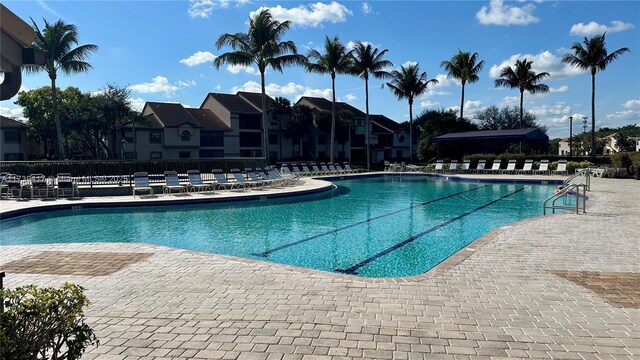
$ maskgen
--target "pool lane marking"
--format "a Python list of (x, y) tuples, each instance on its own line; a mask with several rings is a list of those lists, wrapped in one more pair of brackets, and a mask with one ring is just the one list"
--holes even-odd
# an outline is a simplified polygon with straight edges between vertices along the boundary
[(378, 219), (412, 209), (413, 208), (427, 205), (439, 201), (472, 191), (485, 187), (490, 185), (484, 185), (462, 191), (442, 197), (417, 204), (410, 207), (398, 210), (388, 213), (380, 215), (345, 226), (322, 233), (303, 239), (290, 243), (285, 244), (265, 251), (260, 253), (256, 253), (250, 254), (254, 256), (267, 257), (274, 252), (278, 251), (303, 243), (328, 235), (344, 230)]
[(524, 190), (526, 188), (524, 187), (517, 190), (492, 201), (472, 210), (466, 212), (447, 221), (437, 225), (417, 234), (412, 236), (405, 240), (374, 255), (346, 269), (335, 269), (336, 272), (355, 275), (360, 268), (414, 241), (421, 237), (441, 228), (461, 219), (467, 216), (492, 205), (499, 201)]

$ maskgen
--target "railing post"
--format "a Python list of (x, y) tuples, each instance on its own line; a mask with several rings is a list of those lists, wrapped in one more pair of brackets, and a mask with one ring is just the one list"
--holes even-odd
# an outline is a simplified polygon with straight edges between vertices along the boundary
[(89, 162), (89, 174), (90, 184), (90, 188), (93, 188), (93, 177), (94, 179), (93, 172), (93, 163), (91, 162)]

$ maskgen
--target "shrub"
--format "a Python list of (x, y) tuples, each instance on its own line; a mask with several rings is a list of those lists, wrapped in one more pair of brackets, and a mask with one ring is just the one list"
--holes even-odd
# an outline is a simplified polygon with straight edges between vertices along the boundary
[(20, 360), (25, 359), (47, 359), (70, 360), (79, 359), (88, 345), (99, 345), (94, 332), (85, 322), (83, 308), (90, 304), (89, 300), (85, 297), (83, 287), (68, 283), (64, 283), (59, 289), (53, 288), (41, 288), (34, 285), (29, 285), (11, 290), (7, 289), (0, 289), (0, 298), (4, 299), (5, 312), (0, 315), (0, 358)]
[(626, 168), (628, 173), (633, 173), (636, 166), (640, 164), (640, 152), (620, 152), (612, 155), (611, 158), (611, 163), (613, 167), (618, 168)]

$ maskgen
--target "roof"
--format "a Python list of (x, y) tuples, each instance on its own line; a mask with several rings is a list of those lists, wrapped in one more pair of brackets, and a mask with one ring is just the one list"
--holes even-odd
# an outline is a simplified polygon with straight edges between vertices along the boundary
[(464, 132), (449, 133), (434, 138), (434, 142), (447, 142), (470, 141), (508, 141), (533, 140), (548, 141), (548, 136), (538, 128), (529, 128), (525, 129), (495, 130), (487, 130)]
[(212, 97), (228, 110), (233, 113), (256, 114), (261, 114), (260, 107), (254, 107), (254, 105), (240, 96), (231, 94), (214, 93), (210, 93), (207, 95)]
[(388, 131), (391, 132), (396, 132), (400, 131), (400, 124), (399, 124), (393, 120), (383, 115), (370, 115), (369, 117), (372, 122), (375, 125), (373, 126), (377, 125), (383, 129)]
[(186, 108), (187, 112), (202, 125), (202, 130), (231, 130), (231, 127), (210, 110), (208, 109), (204, 109)]
[(169, 103), (147, 102), (144, 108), (148, 107), (156, 115), (158, 120), (166, 127), (176, 127), (184, 123), (188, 123), (195, 127), (201, 127), (201, 124), (195, 119), (191, 115), (180, 103)]
[[(262, 94), (260, 93), (246, 92), (238, 92), (235, 94), (241, 97), (248, 102), (257, 109), (261, 111), (262, 107)], [(268, 110), (269, 106), (270, 103), (275, 101), (275, 100), (267, 95), (266, 96), (266, 101), (267, 108)]]
[(26, 124), (20, 121), (3, 116), (0, 115), (0, 127), (5, 128), (27, 128), (30, 127)]
[[(308, 97), (302, 96), (298, 102), (305, 100), (321, 110), (331, 112), (332, 106), (332, 102), (324, 98), (316, 97)], [(349, 104), (342, 102), (336, 102), (336, 108), (337, 112), (344, 111), (349, 111), (353, 114), (355, 118), (365, 118), (366, 114), (360, 110), (354, 107)]]

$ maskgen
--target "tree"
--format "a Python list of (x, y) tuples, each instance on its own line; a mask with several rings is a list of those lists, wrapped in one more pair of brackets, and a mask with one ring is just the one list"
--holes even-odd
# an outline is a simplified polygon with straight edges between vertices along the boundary
[(332, 103), (330, 141), (330, 162), (334, 163), (335, 122), (336, 124), (336, 105), (335, 82), (336, 74), (343, 73), (350, 73), (352, 70), (352, 60), (344, 45), (340, 41), (337, 35), (332, 39), (326, 36), (324, 47), (324, 54), (314, 49), (310, 50), (307, 55), (309, 61), (306, 65), (306, 70), (309, 72), (323, 74), (330, 74), (332, 81)]
[(53, 107), (52, 104), (52, 92), (50, 86), (46, 86), (39, 88), (26, 91), (22, 91), (19, 93), (15, 103), (23, 108), (23, 114), (28, 119), (29, 129), (29, 135), (42, 145), (45, 158), (50, 157), (55, 138), (56, 128), (51, 115)]
[(292, 112), (290, 120), (284, 130), (284, 136), (291, 139), (295, 142), (297, 140), (299, 143), (300, 156), (303, 156), (302, 151), (302, 139), (308, 132), (309, 127), (313, 120), (313, 111), (310, 107), (303, 105), (293, 105)]
[(33, 44), (34, 48), (45, 53), (45, 63), (44, 67), (36, 66), (26, 66), (27, 71), (34, 72), (45, 70), (51, 80), (52, 102), (52, 113), (56, 129), (56, 136), (58, 147), (58, 155), (65, 159), (64, 147), (63, 146), (64, 140), (57, 107), (58, 105), (57, 99), (56, 84), (57, 74), (59, 70), (66, 74), (70, 74), (82, 72), (86, 72), (93, 67), (85, 61), (89, 56), (98, 49), (97, 45), (90, 44), (82, 45), (75, 47), (78, 43), (78, 34), (75, 25), (67, 24), (60, 20), (52, 24), (44, 20), (45, 25), (42, 32), (32, 18), (32, 25), (36, 34)]
[(413, 63), (406, 66), (401, 66), (400, 70), (395, 70), (391, 72), (391, 81), (386, 84), (399, 100), (407, 99), (409, 104), (409, 109), (410, 121), (409, 119), (410, 137), (409, 141), (410, 147), (410, 157), (412, 163), (413, 161), (413, 117), (412, 108), (414, 99), (427, 91), (428, 84), (437, 84), (439, 80), (433, 79), (427, 80), (427, 76), (426, 72), (420, 73), (419, 66), (417, 63)]
[(366, 111), (365, 126), (366, 142), (367, 170), (370, 170), (370, 150), (369, 129), (370, 125), (369, 118), (369, 98), (368, 85), (369, 77), (371, 74), (374, 78), (381, 79), (389, 78), (392, 75), (384, 69), (394, 66), (392, 62), (381, 58), (388, 52), (387, 48), (381, 51), (377, 48), (373, 49), (370, 44), (366, 44), (360, 41), (357, 41), (351, 53), (353, 67), (352, 72), (365, 80), (365, 97)]
[(523, 128), (523, 120), (524, 116), (523, 109), (523, 100), (524, 92), (526, 91), (532, 94), (549, 92), (549, 88), (547, 85), (539, 83), (544, 79), (550, 76), (548, 72), (535, 73), (532, 69), (532, 63), (534, 62), (527, 59), (517, 60), (514, 68), (507, 66), (501, 69), (500, 78), (495, 80), (495, 87), (505, 87), (519, 89), (520, 95), (520, 128)]
[(478, 130), (477, 125), (463, 118), (457, 118), (455, 110), (426, 110), (417, 117), (414, 122), (415, 126), (420, 129), (421, 134), (417, 152), (419, 160), (426, 161), (436, 155), (436, 148), (433, 139), (438, 136), (453, 132), (461, 132)]
[(591, 107), (592, 117), (591, 140), (591, 156), (595, 157), (595, 152), (596, 148), (595, 141), (595, 76), (598, 71), (604, 71), (610, 63), (611, 63), (624, 53), (630, 51), (628, 48), (624, 47), (608, 53), (605, 43), (605, 38), (606, 32), (601, 35), (595, 36), (589, 39), (585, 37), (582, 43), (574, 43), (571, 48), (572, 53), (568, 53), (563, 56), (562, 61), (583, 70), (590, 70), (592, 78), (592, 86)]
[(306, 58), (298, 54), (294, 41), (280, 41), (291, 25), (290, 21), (280, 22), (274, 19), (268, 9), (264, 9), (249, 19), (248, 33), (224, 34), (219, 37), (216, 43), (217, 50), (228, 45), (235, 51), (224, 53), (215, 59), (214, 63), (217, 69), (223, 64), (250, 66), (255, 64), (260, 72), (262, 101), (261, 105), (263, 132), (263, 149), (266, 162), (269, 164), (267, 114), (265, 82), (265, 72), (268, 66), (282, 73), (284, 66), (306, 64)]
[(109, 84), (98, 94), (92, 97), (96, 112), (100, 117), (106, 137), (105, 150), (108, 158), (112, 159), (116, 157), (118, 145), (117, 142), (117, 134), (120, 128), (124, 125), (130, 123), (139, 117), (139, 112), (132, 109), (130, 99), (130, 90), (125, 87), (120, 87), (114, 84)]
[(447, 77), (457, 79), (461, 81), (462, 89), (460, 108), (460, 118), (463, 118), (465, 91), (465, 85), (467, 82), (474, 83), (479, 80), (478, 74), (482, 69), (484, 65), (484, 60), (478, 62), (478, 53), (463, 52), (459, 50), (457, 54), (453, 56), (450, 60), (441, 62), (441, 65), (448, 73)]
[(271, 115), (272, 119), (276, 120), (280, 124), (282, 120), (282, 115), (291, 115), (292, 111), (291, 104), (289, 100), (285, 98), (281, 97), (276, 97), (273, 102), (270, 102), (267, 112)]
[(507, 107), (499, 108), (495, 105), (487, 108), (477, 113), (475, 116), (479, 121), (479, 126), (481, 130), (504, 130), (524, 128), (538, 128), (546, 133), (547, 127), (537, 122), (536, 116), (529, 112), (524, 114), (522, 120), (520, 120), (518, 107)]

